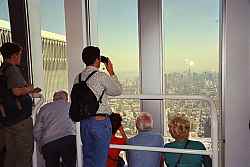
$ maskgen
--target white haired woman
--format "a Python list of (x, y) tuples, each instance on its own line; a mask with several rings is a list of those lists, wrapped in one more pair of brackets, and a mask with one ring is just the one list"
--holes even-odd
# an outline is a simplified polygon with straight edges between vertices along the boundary
[[(188, 119), (184, 116), (178, 116), (180, 115), (176, 116), (170, 121), (169, 125), (169, 129), (171, 136), (176, 140), (173, 142), (165, 144), (165, 147), (168, 148), (189, 149), (198, 150), (204, 150), (206, 149), (204, 145), (201, 142), (197, 141), (189, 140), (190, 123)], [(168, 167), (202, 167), (203, 164), (204, 166), (205, 167), (211, 167), (212, 165), (211, 158), (208, 156), (199, 155), (185, 154), (165, 153), (165, 162)]]
[[(156, 147), (163, 147), (163, 139), (160, 133), (157, 133), (152, 131), (153, 127), (153, 121), (152, 117), (149, 113), (143, 112), (138, 116), (138, 117), (136, 121), (136, 126), (138, 130), (138, 135), (128, 140), (128, 144), (131, 145), (147, 146)], [(129, 150), (127, 155), (128, 161), (128, 166), (131, 167), (160, 167), (161, 165), (161, 154), (157, 152), (140, 151), (130, 150)]]

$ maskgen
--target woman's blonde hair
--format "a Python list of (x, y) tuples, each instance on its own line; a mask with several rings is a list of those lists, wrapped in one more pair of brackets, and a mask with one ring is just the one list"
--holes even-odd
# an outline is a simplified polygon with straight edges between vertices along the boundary
[(170, 130), (171, 135), (175, 138), (177, 137), (181, 138), (185, 138), (189, 136), (188, 135), (190, 130), (190, 122), (188, 118), (184, 115), (177, 115), (172, 119), (171, 119), (168, 125)]

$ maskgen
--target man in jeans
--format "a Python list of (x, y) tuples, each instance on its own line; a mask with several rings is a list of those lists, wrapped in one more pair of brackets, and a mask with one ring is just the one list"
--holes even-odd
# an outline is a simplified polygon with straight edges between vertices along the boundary
[[(33, 93), (33, 87), (30, 85), (28, 85), (23, 76), (19, 67), (21, 59), (22, 48), (18, 45), (14, 43), (6, 43), (1, 46), (0, 51), (4, 59), (3, 68), (4, 68), (6, 64), (6, 68), (4, 72), (7, 77), (7, 84), (8, 90), (10, 90), (15, 100), (11, 100), (8, 102), (12, 102), (13, 106), (17, 106), (12, 113), (12, 116), (8, 116), (4, 124), (4, 128), (3, 128), (5, 135), (6, 148), (5, 167), (31, 167), (32, 163), (33, 145), (33, 136), (32, 132), (33, 128), (33, 122), (31, 117), (32, 111), (32, 100), (28, 93)], [(5, 108), (5, 112), (9, 112), (11, 110)], [(5, 101), (4, 105), (8, 104)]]
[[(0, 123), (0, 167), (3, 167), (4, 165), (4, 161), (5, 157), (4, 159), (5, 155), (5, 140), (4, 131), (2, 126)], [(0, 106), (0, 111), (1, 109), (1, 104)]]
[(46, 167), (60, 167), (60, 158), (62, 158), (63, 164), (64, 167), (76, 167), (76, 146), (75, 127), (74, 123), (70, 120), (69, 115), (69, 109), (70, 105), (68, 102), (68, 96), (67, 92), (63, 91), (59, 91), (54, 94), (53, 102), (47, 104), (43, 106), (40, 110), (35, 124), (34, 131), (34, 135), (35, 139), (46, 162)]
[[(82, 59), (86, 66), (86, 67), (81, 73), (81, 80), (83, 81), (94, 71), (98, 71), (88, 79), (87, 84), (99, 100), (104, 90), (104, 93), (98, 110), (96, 115), (83, 120), (80, 123), (81, 134), (81, 138), (83, 146), (83, 167), (106, 167), (109, 145), (111, 138), (112, 131), (109, 116), (112, 112), (108, 102), (107, 96), (116, 96), (121, 95), (122, 91), (122, 87), (115, 74), (113, 70), (113, 66), (110, 59), (105, 64), (108, 74), (99, 71), (101, 60), (100, 55), (100, 51), (98, 47), (89, 46), (84, 48), (82, 54)], [(78, 74), (75, 79), (75, 83), (79, 83)]]

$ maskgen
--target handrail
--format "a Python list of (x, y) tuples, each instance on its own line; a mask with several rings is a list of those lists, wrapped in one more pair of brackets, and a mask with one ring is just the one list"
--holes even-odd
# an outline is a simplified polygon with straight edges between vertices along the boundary
[(32, 95), (33, 98), (38, 99), (40, 100), (36, 103), (36, 104), (33, 110), (32, 119), (33, 117), (33, 122), (35, 122), (37, 113), (38, 113), (38, 111), (43, 104), (45, 100), (42, 94), (36, 93)]
[(168, 152), (173, 153), (180, 153), (191, 154), (204, 155), (208, 155), (212, 156), (213, 152), (211, 151), (200, 150), (184, 149), (167, 148), (154, 147), (142, 146), (128, 145), (124, 145), (110, 144), (110, 148), (113, 148), (125, 150), (133, 150), (144, 151), (159, 152), (164, 153)]
[[(202, 100), (208, 102), (209, 106), (209, 110), (211, 113), (211, 128), (212, 148), (212, 152), (199, 150), (192, 150), (174, 149), (158, 148), (141, 146), (121, 145), (111, 145), (111, 148), (130, 149), (138, 150), (153, 151), (166, 152), (179, 153), (196, 154), (209, 155), (213, 155), (211, 156), (213, 163), (213, 167), (218, 167), (219, 162), (218, 153), (218, 143), (219, 145), (218, 138), (218, 113), (216, 112), (216, 108), (214, 102), (210, 98), (202, 96), (191, 96), (171, 95), (122, 95), (124, 96), (120, 96), (109, 98), (112, 99), (129, 99), (150, 100), (166, 100), (164, 99), (173, 100)], [(80, 127), (78, 123), (77, 130), (77, 147), (78, 163), (81, 167), (82, 161), (82, 153), (80, 147), (81, 149), (80, 132)]]
[[(34, 124), (36, 120), (36, 118), (38, 111), (43, 104), (45, 100), (42, 94), (36, 93), (37, 94), (33, 94), (32, 97), (35, 98), (39, 99), (34, 108), (33, 109), (32, 115), (33, 121)], [(37, 154), (37, 150), (36, 143), (34, 140), (34, 150), (32, 160), (32, 167), (37, 167), (37, 159), (38, 161)]]

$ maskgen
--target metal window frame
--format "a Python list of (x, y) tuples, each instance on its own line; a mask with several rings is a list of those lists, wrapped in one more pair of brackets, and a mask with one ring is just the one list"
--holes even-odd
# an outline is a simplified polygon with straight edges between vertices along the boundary
[[(165, 99), (165, 95), (157, 95), (158, 94), (163, 94), (164, 87), (163, 89), (164, 77), (163, 79), (164, 70), (163, 61), (164, 63), (163, 50), (163, 43), (162, 16), (163, 18), (162, 12), (163, 12), (162, 8), (163, 0), (138, 0), (139, 34), (139, 52), (140, 72), (141, 90), (142, 94), (150, 94), (152, 95), (126, 95), (117, 97), (117, 99), (140, 99), (141, 103), (142, 110), (149, 112), (153, 109), (158, 108), (158, 113), (150, 113), (153, 114), (158, 114), (159, 117), (157, 119), (158, 127), (157, 131), (163, 132), (164, 118), (161, 114), (163, 113), (164, 107), (163, 99)], [(145, 75), (148, 69), (141, 66), (150, 66), (154, 60), (149, 53), (157, 53), (155, 58), (158, 58), (158, 63), (153, 64), (152, 69), (160, 69), (158, 73), (150, 72), (153, 73), (159, 82), (160, 84), (160, 88), (155, 84), (153, 79), (149, 80), (149, 75)], [(96, 21), (88, 18), (86, 26), (87, 28), (87, 38), (85, 38), (88, 44), (97, 43), (95, 37), (90, 37), (90, 27)], [(152, 32), (152, 26), (155, 28), (153, 32), (159, 35), (152, 34), (150, 40), (146, 38), (144, 39), (147, 26), (150, 27)], [(152, 48), (148, 47), (152, 41), (152, 40), (158, 42), (158, 47)], [(78, 163), (82, 164), (81, 156), (81, 152), (78, 152)], [(213, 125), (212, 131), (214, 128), (217, 133), (216, 134), (212, 133), (218, 140), (218, 126), (215, 129)], [(218, 142), (217, 144), (213, 143), (213, 150), (218, 150)], [(81, 146), (80, 136), (78, 136), (77, 141), (78, 147)], [(218, 151), (216, 151), (215, 156), (215, 162), (218, 162)], [(77, 134), (80, 134), (80, 127), (78, 123), (77, 130)], [(81, 9), (84, 11), (90, 11), (94, 9), (88, 7), (88, 9)], [(82, 1), (89, 5), (89, 0), (82, 0)], [(147, 21), (152, 20), (156, 21), (154, 24)], [(148, 16), (150, 17), (145, 17), (145, 14), (154, 13)], [(87, 14), (87, 17), (92, 17), (90, 13)], [(97, 31), (94, 27), (94, 32)], [(217, 114), (216, 119), (217, 121)]]

